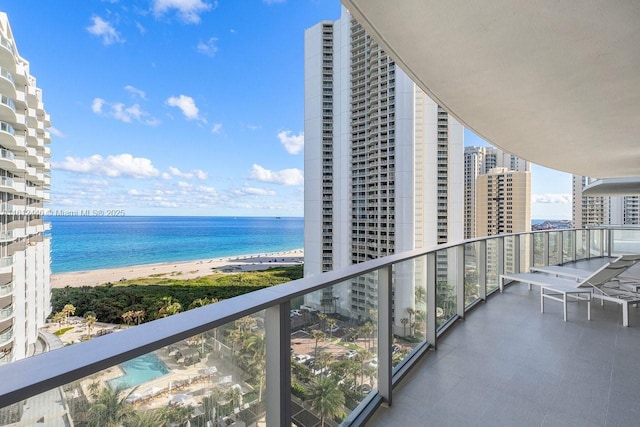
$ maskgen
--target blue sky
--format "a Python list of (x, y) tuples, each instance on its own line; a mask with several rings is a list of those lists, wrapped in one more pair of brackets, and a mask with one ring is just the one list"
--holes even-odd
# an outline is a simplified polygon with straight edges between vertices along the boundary
[[(22, 0), (7, 2), (1, 7), (8, 15), (20, 55), (30, 62), (31, 70), (43, 92), (44, 105), (52, 120), (52, 171), (51, 210), (124, 210), (127, 215), (214, 215), (303, 216), (303, 182), (304, 30), (320, 21), (338, 19), (340, 12), (339, 0), (138, 0), (106, 0), (60, 1)], [(571, 176), (534, 166), (532, 218), (571, 218)], [(467, 146), (482, 143), (468, 131), (465, 136)]]

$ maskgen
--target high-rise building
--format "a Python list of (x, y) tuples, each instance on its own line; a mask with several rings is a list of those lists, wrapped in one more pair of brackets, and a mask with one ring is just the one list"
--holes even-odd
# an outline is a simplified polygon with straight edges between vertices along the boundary
[(492, 168), (505, 168), (512, 171), (525, 172), (530, 171), (530, 163), (511, 154), (505, 152), (497, 148), (484, 146), (471, 146), (465, 147), (464, 154), (464, 235), (465, 239), (484, 236), (476, 233), (476, 183), (479, 175), (487, 174)]
[(44, 222), (44, 202), (49, 199), (48, 189), (50, 184), (49, 147), (50, 135), (46, 128), (50, 126), (49, 116), (44, 110), (41, 90), (36, 85), (36, 79), (30, 75), (29, 62), (19, 55), (7, 15), (0, 11), (0, 248), (0, 364), (28, 357), (35, 352), (39, 328), (43, 326), (50, 311), (50, 239), (44, 234), (49, 225)]
[(573, 175), (572, 197), (573, 203), (572, 219), (574, 227), (579, 228), (597, 225), (636, 225), (640, 224), (640, 197), (632, 195), (625, 196), (621, 195), (613, 196), (589, 196), (583, 194), (583, 189), (596, 179), (583, 176)]
[[(463, 127), (420, 90), (411, 80), (378, 46), (359, 23), (343, 8), (340, 20), (322, 22), (305, 31), (305, 275), (309, 276), (398, 252), (421, 248), (462, 238), (463, 186)], [(363, 317), (376, 308), (374, 292), (366, 278), (354, 279), (351, 288), (326, 289), (323, 294), (310, 295), (307, 302), (315, 306), (360, 313)], [(402, 291), (396, 290), (395, 299), (402, 305)], [(411, 305), (412, 295), (407, 295), (407, 305)]]
[(479, 175), (476, 184), (476, 236), (487, 236), (508, 233), (525, 232), (531, 230), (531, 177), (530, 172), (521, 172), (510, 170), (506, 168), (492, 168), (487, 174)]

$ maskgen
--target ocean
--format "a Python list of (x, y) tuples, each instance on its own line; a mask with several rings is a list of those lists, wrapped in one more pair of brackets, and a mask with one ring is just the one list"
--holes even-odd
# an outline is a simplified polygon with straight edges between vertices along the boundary
[(53, 273), (58, 273), (130, 266), (144, 264), (183, 261), (285, 251), (303, 248), (304, 218), (273, 217), (110, 217), (73, 216), (49, 216), (44, 219), (51, 223), (51, 269)]

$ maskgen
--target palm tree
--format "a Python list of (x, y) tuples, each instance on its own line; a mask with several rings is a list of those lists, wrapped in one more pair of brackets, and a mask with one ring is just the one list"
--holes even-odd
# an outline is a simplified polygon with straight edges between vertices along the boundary
[(373, 323), (369, 321), (367, 321), (360, 328), (363, 334), (367, 339), (366, 344), (368, 349), (372, 348), (371, 347), (371, 341), (375, 328)]
[(133, 312), (133, 318), (136, 322), (137, 326), (138, 325), (145, 319), (146, 313), (144, 310), (137, 310)]
[(63, 314), (64, 312), (66, 323), (68, 323), (68, 321), (69, 317), (74, 315), (76, 310), (76, 307), (73, 305), (71, 304), (67, 304), (63, 307), (62, 312)]
[(127, 417), (123, 422), (123, 427), (153, 427), (158, 426), (165, 425), (167, 421), (165, 414), (161, 411), (155, 410), (147, 410), (143, 411), (138, 411), (132, 412), (131, 416)]
[(133, 321), (134, 316), (133, 311), (130, 310), (125, 312), (121, 315), (122, 320), (126, 323), (124, 324), (130, 325)]
[(92, 329), (94, 324), (97, 322), (97, 318), (95, 313), (92, 311), (90, 311), (85, 313), (85, 322), (87, 326), (89, 337), (91, 336)]
[(316, 411), (320, 417), (321, 425), (324, 427), (326, 417), (333, 418), (344, 416), (344, 411), (345, 397), (343, 393), (340, 389), (337, 383), (330, 378), (324, 377), (318, 377), (310, 390), (309, 399), (312, 409)]
[(322, 329), (324, 328), (325, 320), (327, 319), (327, 315), (325, 313), (321, 312), (317, 313), (317, 316), (320, 321), (320, 328)]
[(332, 339), (333, 329), (337, 324), (337, 320), (332, 318), (328, 318), (326, 323), (329, 329), (330, 335), (330, 339)]
[(254, 376), (258, 383), (258, 401), (262, 401), (262, 393), (266, 376), (266, 368), (265, 370), (266, 361), (265, 357), (266, 353), (266, 340), (264, 334), (257, 334), (255, 333), (250, 335), (247, 339), (245, 348), (251, 355), (253, 363), (253, 368)]
[(326, 338), (326, 334), (323, 331), (319, 330), (312, 330), (311, 333), (312, 338), (315, 340), (315, 343), (314, 358), (317, 358), (318, 343), (322, 340), (323, 342)]
[(408, 307), (406, 310), (409, 316), (409, 322), (410, 328), (409, 335), (412, 336), (412, 328), (414, 323), (413, 321), (413, 317), (415, 313), (415, 309), (411, 307)]
[(131, 415), (135, 410), (126, 400), (130, 393), (124, 394), (124, 389), (120, 388), (113, 390), (109, 387), (104, 387), (99, 391), (95, 392), (94, 396), (95, 400), (88, 410), (88, 425), (91, 427), (120, 427)]
[(403, 336), (406, 336), (406, 326), (409, 322), (409, 319), (407, 318), (404, 318), (400, 319), (400, 321), (403, 326)]
[(65, 322), (67, 317), (65, 313), (63, 312), (57, 312), (53, 315), (52, 320), (57, 323), (58, 323), (59, 330), (60, 329), (62, 328), (62, 323)]
[(179, 313), (182, 309), (182, 305), (171, 297), (167, 296), (162, 298), (162, 305), (158, 311), (158, 316), (163, 318), (175, 314)]

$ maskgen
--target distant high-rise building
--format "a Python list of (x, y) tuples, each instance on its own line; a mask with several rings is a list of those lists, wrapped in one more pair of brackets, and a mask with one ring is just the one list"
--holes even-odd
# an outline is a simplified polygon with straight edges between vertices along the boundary
[(579, 228), (596, 225), (636, 225), (640, 224), (640, 196), (589, 196), (583, 194), (583, 189), (595, 179), (583, 176), (573, 175), (573, 207), (572, 218), (574, 227)]
[(464, 239), (484, 236), (482, 234), (478, 234), (476, 230), (476, 184), (478, 176), (486, 174), (492, 169), (497, 168), (505, 168), (508, 170), (520, 172), (526, 172), (530, 171), (530, 165), (528, 161), (519, 158), (503, 151), (497, 148), (484, 146), (480, 147), (474, 146), (465, 147), (464, 155)]
[[(336, 21), (324, 21), (308, 29), (305, 34), (305, 276), (312, 275), (399, 252), (421, 248), (462, 238), (463, 186), (463, 127), (420, 90), (411, 80), (378, 46), (359, 23), (343, 8), (341, 18)], [(307, 296), (308, 303), (338, 311), (342, 308), (366, 317), (376, 307), (376, 296), (363, 278), (354, 281), (350, 289), (328, 289), (321, 294)], [(401, 290), (395, 290), (397, 306), (410, 305), (414, 295), (403, 295)]]
[(43, 326), (50, 311), (50, 239), (43, 233), (48, 225), (43, 222), (44, 212), (43, 204), (49, 197), (48, 189), (50, 184), (49, 148), (50, 136), (46, 128), (50, 126), (49, 116), (44, 110), (41, 91), (36, 85), (36, 80), (29, 72), (29, 63), (18, 53), (6, 13), (0, 12), (0, 238), (0, 363), (5, 363), (33, 355), (38, 338), (38, 329)]
[(500, 234), (531, 231), (531, 177), (530, 172), (521, 172), (510, 170), (506, 168), (492, 168), (487, 174), (479, 175), (476, 184), (476, 236), (487, 236)]

